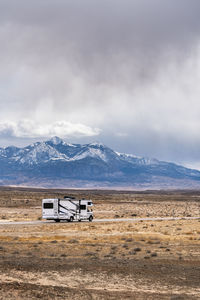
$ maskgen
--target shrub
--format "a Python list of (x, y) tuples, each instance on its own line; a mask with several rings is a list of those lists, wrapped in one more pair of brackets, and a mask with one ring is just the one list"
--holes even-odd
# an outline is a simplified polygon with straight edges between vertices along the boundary
[(141, 251), (141, 248), (137, 247), (138, 248), (134, 248), (134, 251), (139, 252)]
[(67, 242), (71, 243), (79, 243), (79, 241), (75, 239), (72, 239)]
[(138, 253), (135, 251), (129, 251), (129, 254), (132, 255), (136, 255)]
[(134, 240), (132, 238), (128, 238), (127, 240), (126, 238), (126, 242), (132, 242)]

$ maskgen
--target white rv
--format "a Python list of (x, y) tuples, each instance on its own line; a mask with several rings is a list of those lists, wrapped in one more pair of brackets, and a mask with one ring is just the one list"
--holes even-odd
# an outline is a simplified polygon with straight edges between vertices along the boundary
[(45, 219), (49, 220), (53, 220), (56, 222), (60, 222), (60, 220), (66, 220), (69, 222), (71, 222), (75, 220), (79, 221), (83, 220), (87, 220), (92, 221), (93, 219), (93, 215), (92, 208), (93, 204), (91, 200), (88, 200), (84, 199), (78, 200), (73, 197), (70, 197), (66, 196), (62, 199), (43, 199), (42, 202), (42, 218)]

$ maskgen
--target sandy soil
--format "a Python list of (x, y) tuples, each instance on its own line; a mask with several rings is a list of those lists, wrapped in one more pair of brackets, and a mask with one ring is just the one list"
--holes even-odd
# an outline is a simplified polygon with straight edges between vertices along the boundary
[[(177, 220), (175, 221), (146, 221), (135, 223), (128, 222), (78, 223), (58, 223), (35, 225), (0, 226), (0, 299), (73, 299), (124, 299), (200, 299), (200, 220)], [(103, 218), (115, 218), (135, 216), (179, 216), (184, 215), (196, 216), (200, 215), (200, 199), (198, 193), (185, 193), (177, 192), (152, 194), (148, 193), (141, 194), (93, 191), (94, 192), (84, 191), (77, 194), (89, 195), (96, 204), (94, 210), (95, 216)], [(41, 218), (41, 210), (39, 205), (44, 197), (67, 192), (61, 191), (47, 191), (20, 189), (0, 189), (0, 220), (36, 220)], [(70, 191), (72, 195), (78, 191)]]

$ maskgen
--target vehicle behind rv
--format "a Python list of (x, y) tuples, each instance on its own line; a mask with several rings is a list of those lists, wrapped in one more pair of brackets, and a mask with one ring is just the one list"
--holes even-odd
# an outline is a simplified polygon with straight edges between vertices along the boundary
[(67, 220), (65, 221), (71, 222), (75, 220), (78, 221), (87, 220), (92, 221), (93, 219), (93, 213), (92, 208), (93, 204), (91, 200), (82, 199), (80, 200), (76, 199), (73, 197), (71, 197), (66, 196), (62, 199), (57, 198), (53, 199), (43, 199), (42, 202), (42, 217), (43, 219), (52, 220), (59, 222), (62, 220)]

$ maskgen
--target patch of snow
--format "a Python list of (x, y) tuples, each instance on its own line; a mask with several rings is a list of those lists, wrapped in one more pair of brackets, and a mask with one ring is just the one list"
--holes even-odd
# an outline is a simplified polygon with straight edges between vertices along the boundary
[(62, 142), (62, 144), (65, 143), (62, 139), (56, 136), (55, 136), (53, 137), (49, 140), (49, 141), (53, 143), (55, 145), (61, 144)]
[(6, 150), (4, 148), (0, 148), (0, 154), (2, 157), (6, 157)]
[(115, 151), (114, 151), (116, 155), (117, 153), (117, 156), (120, 156), (122, 154), (119, 152)]
[(63, 143), (67, 146), (76, 148), (78, 146), (75, 144), (65, 143), (65, 142)]
[(103, 147), (105, 146), (101, 143), (97, 142), (93, 142), (87, 145), (90, 147), (91, 145), (91, 147), (93, 146), (97, 147), (96, 146), (98, 147), (103, 146)]
[(146, 158), (142, 158), (139, 163), (141, 164), (148, 165), (154, 164), (158, 164), (160, 162), (156, 159)]
[(83, 159), (87, 157), (90, 157), (99, 158), (104, 161), (107, 161), (106, 155), (99, 149), (90, 148), (86, 148), (86, 150), (80, 153), (79, 153), (72, 158), (71, 160), (79, 160)]
[(77, 147), (77, 145), (69, 143), (67, 143), (63, 140), (60, 138), (56, 136), (53, 137), (49, 140), (45, 142), (50, 142), (54, 145), (58, 145), (60, 144), (71, 147), (75, 147), (73, 148)]
[(15, 160), (18, 160), (21, 164), (25, 164), (26, 163), (30, 165), (37, 164), (43, 162), (47, 162), (51, 160), (64, 160), (68, 161), (69, 159), (66, 155), (59, 152), (55, 149), (49, 145), (48, 145), (44, 142), (38, 144), (33, 148), (31, 148), (28, 153), (23, 153), (25, 154), (21, 156), (18, 152), (18, 156), (12, 158)]
[(127, 157), (130, 158), (134, 158), (141, 159), (142, 157), (131, 154), (122, 153), (115, 151), (115, 153), (119, 156)]

